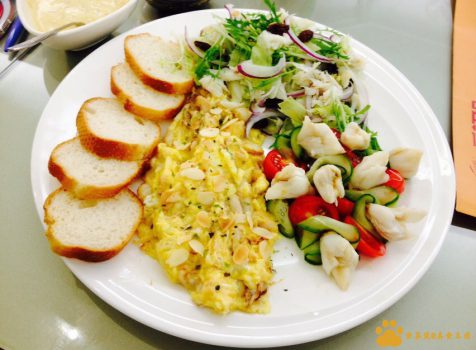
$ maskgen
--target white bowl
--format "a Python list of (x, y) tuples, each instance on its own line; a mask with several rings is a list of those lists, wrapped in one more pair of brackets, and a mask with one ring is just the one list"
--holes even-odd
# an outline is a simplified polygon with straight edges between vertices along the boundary
[[(95, 21), (82, 26), (62, 31), (42, 42), (47, 46), (55, 49), (64, 50), (76, 50), (88, 47), (98, 42), (115, 30), (128, 18), (135, 8), (137, 4), (138, 0), (130, 0), (123, 6), (110, 14)], [(26, 30), (34, 36), (44, 33), (36, 29), (32, 14), (32, 10), (29, 5), (27, 0), (16, 0), (17, 12)]]

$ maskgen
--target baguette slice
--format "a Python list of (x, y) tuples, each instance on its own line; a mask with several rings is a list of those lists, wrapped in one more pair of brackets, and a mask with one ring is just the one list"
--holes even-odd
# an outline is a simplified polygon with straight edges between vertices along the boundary
[(179, 44), (167, 41), (157, 36), (146, 33), (135, 35), (130, 35), (125, 38), (125, 54), (126, 60), (136, 74), (145, 84), (150, 86), (157, 90), (171, 94), (186, 94), (191, 92), (193, 85), (193, 76), (191, 72), (177, 64), (180, 60), (183, 54), (182, 50)]
[(151, 121), (136, 116), (126, 111), (120, 102), (112, 98), (92, 98), (83, 103), (76, 120), (77, 129), (81, 143), (86, 149), (101, 157), (113, 158), (121, 160), (144, 160), (149, 158), (152, 154), (160, 139), (160, 127)]
[(182, 107), (185, 102), (185, 95), (171, 95), (160, 92), (144, 84), (134, 73), (131, 69), (128, 64), (124, 63), (113, 67), (111, 71), (111, 90), (121, 101), (124, 105), (125, 109), (141, 117), (154, 121), (158, 121), (166, 119), (170, 119), (174, 117)]
[(48, 166), (50, 173), (60, 181), (65, 188), (69, 190), (76, 196), (81, 199), (91, 199), (104, 198), (113, 196), (135, 179), (141, 171), (142, 166), (142, 162), (134, 161), (122, 161), (114, 159), (102, 158), (88, 151), (82, 146), (78, 137), (77, 137), (60, 144), (54, 149), (50, 157)]
[(143, 208), (139, 199), (128, 189), (124, 189), (115, 196), (107, 199), (85, 200), (78, 199), (70, 192), (62, 187), (48, 195), (44, 205), (45, 217), (44, 221), (48, 225), (46, 235), (50, 242), (52, 250), (58, 254), (63, 256), (91, 262), (100, 262), (111, 258), (121, 251), (129, 241), (135, 232), (142, 218)]

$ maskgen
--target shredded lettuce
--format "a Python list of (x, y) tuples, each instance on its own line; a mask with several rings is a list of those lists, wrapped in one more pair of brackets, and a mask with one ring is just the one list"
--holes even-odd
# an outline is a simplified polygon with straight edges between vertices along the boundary
[(303, 105), (299, 103), (299, 102), (292, 98), (289, 98), (279, 104), (279, 111), (281, 112), (290, 118), (294, 126), (300, 126), (303, 122), (304, 118), (307, 114), (306, 110)]
[(229, 64), (230, 67), (234, 67), (238, 66), (238, 64), (248, 59), (247, 52), (244, 51), (239, 48), (236, 48), (232, 50), (229, 56), (230, 57)]
[(270, 51), (266, 48), (258, 45), (256, 45), (252, 48), (251, 55), (251, 59), (254, 64), (264, 66), (271, 66), (272, 64), (272, 56), (273, 52), (268, 52)]

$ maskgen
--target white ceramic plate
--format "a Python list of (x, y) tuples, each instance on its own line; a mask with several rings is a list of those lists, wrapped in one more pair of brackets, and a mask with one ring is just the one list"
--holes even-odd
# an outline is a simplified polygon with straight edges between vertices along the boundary
[[(104, 263), (94, 264), (65, 258), (65, 263), (80, 280), (102, 299), (125, 314), (155, 329), (187, 339), (210, 344), (241, 347), (266, 347), (296, 344), (324, 338), (344, 331), (364, 322), (389, 307), (413, 287), (432, 263), (443, 241), (453, 213), (455, 192), (454, 170), (448, 143), (434, 114), (421, 95), (401, 73), (379, 55), (359, 42), (353, 41), (353, 48), (368, 60), (365, 75), (372, 106), (370, 114), (370, 127), (379, 132), (379, 141), (384, 149), (400, 146), (416, 147), (425, 151), (418, 175), (407, 183), (407, 188), (399, 204), (427, 209), (428, 214), (424, 221), (409, 228), (415, 235), (414, 239), (389, 244), (386, 257), (374, 260), (361, 259), (349, 290), (343, 293), (325, 275), (322, 269), (305, 263), (293, 240), (282, 239), (273, 258), (276, 271), (275, 283), (270, 290), (272, 310), (269, 315), (253, 315), (236, 313), (226, 316), (216, 315), (206, 309), (195, 306), (184, 289), (169, 282), (157, 263), (142, 253), (135, 245), (131, 244), (118, 256)], [(37, 128), (32, 151), (31, 172), (34, 197), (39, 215), (43, 217), (42, 205), (48, 194), (58, 187), (58, 182), (48, 174), (47, 166), (49, 155), (54, 146), (76, 134), (75, 123), (76, 114), (83, 101), (94, 96), (111, 96), (109, 85), (110, 68), (123, 60), (123, 44), (124, 34), (102, 46), (78, 64), (57, 88), (44, 111)], [(205, 10), (165, 18), (140, 26), (126, 34), (148, 32), (164, 36), (182, 36), (185, 23), (193, 35), (213, 21), (213, 15), (225, 16), (225, 10)]]

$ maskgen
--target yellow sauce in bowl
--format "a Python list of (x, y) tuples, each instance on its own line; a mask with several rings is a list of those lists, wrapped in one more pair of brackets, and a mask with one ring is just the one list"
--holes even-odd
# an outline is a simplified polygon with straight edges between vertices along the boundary
[(89, 23), (97, 20), (115, 11), (125, 5), (129, 0), (44, 0), (29, 0), (29, 5), (32, 11), (32, 16), (34, 20), (35, 27), (40, 31), (48, 31), (71, 22), (78, 22)]

